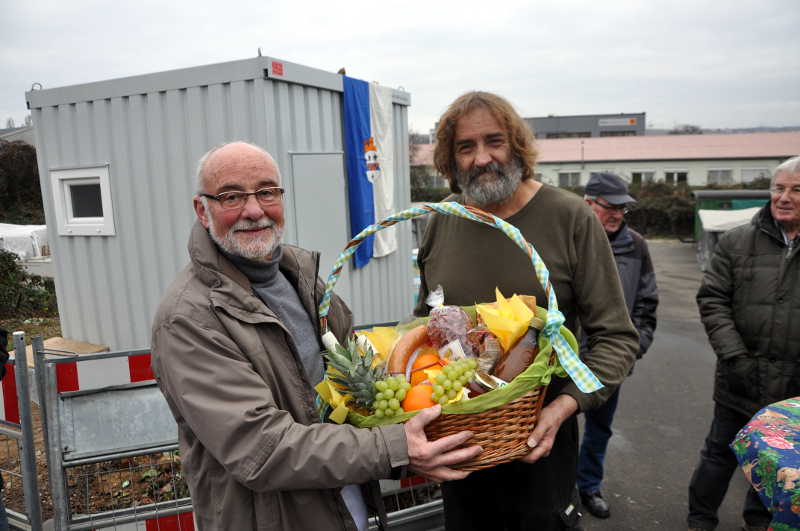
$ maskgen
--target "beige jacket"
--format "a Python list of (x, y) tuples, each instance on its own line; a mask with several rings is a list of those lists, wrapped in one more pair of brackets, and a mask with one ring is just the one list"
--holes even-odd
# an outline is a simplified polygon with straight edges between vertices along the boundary
[[(153, 325), (152, 364), (161, 389), (178, 424), (182, 466), (192, 496), (197, 527), (201, 530), (334, 529), (356, 529), (339, 491), (342, 485), (371, 483), (373, 489), (364, 489), (367, 505), (383, 514), (375, 479), (390, 477), (391, 469), (409, 463), (403, 426), (399, 425), (370, 429), (319, 423), (313, 393), (286, 328), (252, 291), (248, 279), (219, 253), (205, 229), (196, 222), (188, 246), (191, 262), (177, 277), (162, 300)], [(295, 286), (310, 315), (317, 315), (316, 307), (324, 288), (317, 276), (317, 254), (286, 245), (280, 269)], [(341, 340), (351, 327), (351, 314), (342, 301), (334, 297), (329, 316), (330, 328)]]

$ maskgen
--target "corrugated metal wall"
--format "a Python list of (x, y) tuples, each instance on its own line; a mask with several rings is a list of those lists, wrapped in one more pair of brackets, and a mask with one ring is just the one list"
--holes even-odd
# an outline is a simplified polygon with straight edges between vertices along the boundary
[[(342, 152), (342, 93), (334, 89), (338, 76), (294, 65), (300, 77), (324, 81), (313, 86), (262, 76), (271, 59), (263, 58), (45, 91), (28, 93), (37, 139), (37, 153), (56, 275), (56, 284), (63, 336), (110, 346), (111, 350), (149, 346), (151, 319), (165, 289), (188, 260), (185, 244), (195, 216), (190, 202), (195, 191), (194, 174), (197, 159), (212, 146), (231, 140), (245, 140), (267, 148), (282, 169), (290, 167), (289, 152)], [(49, 170), (90, 166), (108, 164), (117, 236), (58, 236), (55, 222)], [(411, 287), (411, 243), (410, 224), (398, 225), (399, 251), (358, 271), (347, 271), (354, 295), (351, 304), (357, 323), (397, 320), (410, 313), (413, 294)], [(407, 106), (395, 103), (395, 200), (398, 210), (408, 206), (410, 196), (407, 135)], [(296, 232), (287, 222), (285, 240), (296, 244)], [(313, 216), (312, 212), (297, 215)]]

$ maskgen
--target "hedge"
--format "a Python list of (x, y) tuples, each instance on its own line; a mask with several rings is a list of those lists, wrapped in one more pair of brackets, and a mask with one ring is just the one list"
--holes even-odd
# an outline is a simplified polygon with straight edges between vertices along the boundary
[(54, 284), (52, 279), (35, 275), (30, 275), (19, 263), (16, 254), (0, 249), (0, 318), (41, 317), (54, 316), (58, 315)]

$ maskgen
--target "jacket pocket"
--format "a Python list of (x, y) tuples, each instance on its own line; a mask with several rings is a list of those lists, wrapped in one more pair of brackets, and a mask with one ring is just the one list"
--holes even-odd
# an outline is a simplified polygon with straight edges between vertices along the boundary
[(759, 394), (758, 359), (747, 355), (739, 355), (720, 362), (720, 385), (724, 390), (733, 395), (758, 400)]
[(287, 528), (284, 524), (277, 493), (266, 492), (262, 493), (253, 493), (253, 501), (255, 522), (253, 528), (259, 531), (276, 531)]

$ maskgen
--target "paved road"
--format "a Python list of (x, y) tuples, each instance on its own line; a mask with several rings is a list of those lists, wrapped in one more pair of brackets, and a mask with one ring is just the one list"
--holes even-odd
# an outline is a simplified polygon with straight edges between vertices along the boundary
[[(657, 331), (650, 352), (637, 364), (635, 372), (623, 385), (606, 463), (605, 494), (610, 503), (612, 516), (604, 521), (585, 514), (582, 523), (587, 531), (668, 530), (685, 530), (688, 483), (712, 417), (713, 403), (711, 397), (715, 359), (700, 322), (694, 298), (701, 279), (692, 245), (673, 241), (649, 241), (655, 267), (660, 296)], [(736, 471), (720, 513), (719, 531), (738, 531), (741, 527), (741, 506), (747, 486), (742, 474)]]

